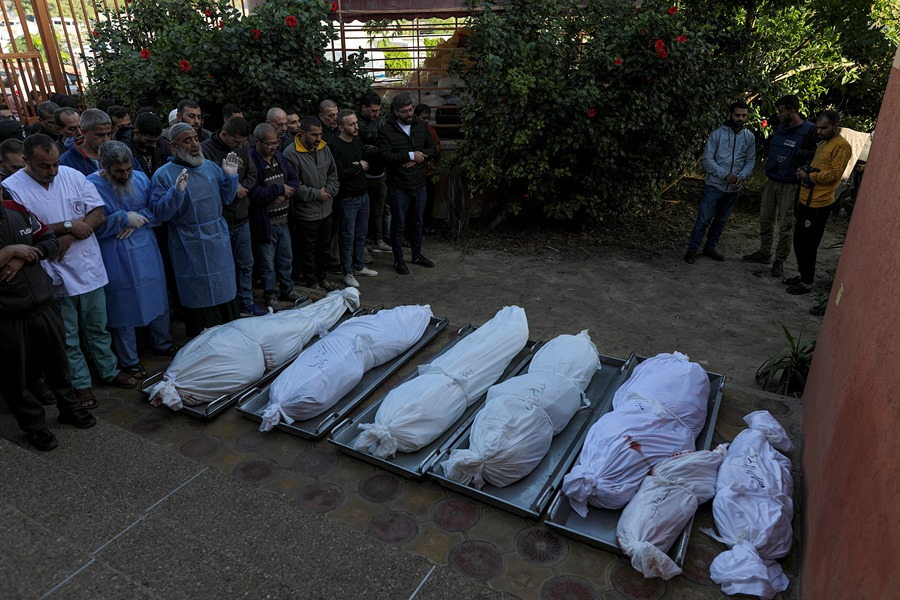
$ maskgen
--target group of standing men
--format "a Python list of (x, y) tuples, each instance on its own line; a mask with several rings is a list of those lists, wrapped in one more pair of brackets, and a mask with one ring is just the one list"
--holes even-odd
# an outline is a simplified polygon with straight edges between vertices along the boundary
[[(147, 374), (139, 361), (135, 328), (146, 326), (153, 353), (172, 357), (177, 351), (169, 331), (169, 302), (163, 253), (167, 258), (188, 337), (239, 316), (268, 314), (253, 302), (252, 287), (254, 256), (268, 307), (278, 300), (296, 300), (295, 277), (310, 288), (334, 289), (326, 274), (336, 231), (344, 284), (358, 286), (355, 275), (377, 276), (365, 263), (371, 191), (384, 195), (376, 199), (373, 251), (392, 251), (395, 271), (408, 275), (402, 247), (408, 236), (414, 265), (435, 266), (421, 254), (426, 162), (436, 151), (427, 124), (414, 118), (412, 101), (405, 93), (394, 97), (388, 118), (380, 122), (381, 98), (371, 93), (362, 99), (359, 115), (325, 100), (318, 115), (291, 121), (285, 111), (274, 107), (250, 135), (250, 126), (233, 104), (221, 130), (213, 134), (202, 128), (197, 102), (182, 100), (167, 130), (151, 110), (140, 110), (133, 125), (118, 123), (100, 109), (86, 109), (79, 117), (79, 135), (62, 134), (68, 113), (41, 117), (40, 129), (21, 143), (21, 170), (12, 173), (15, 159), (2, 156), (4, 202), (0, 214), (0, 358), (13, 374), (0, 379), (0, 391), (34, 447), (49, 451), (59, 443), (47, 427), (40, 398), (52, 397), (60, 408), (59, 422), (90, 428), (96, 421), (86, 410), (98, 405), (82, 344), (88, 348), (97, 371), (106, 383), (129, 388)], [(379, 199), (391, 208), (390, 246), (381, 238)], [(341, 219), (331, 218), (337, 200)]]
[[(815, 123), (802, 116), (798, 96), (786, 95), (775, 102), (779, 124), (769, 141), (769, 152), (765, 167), (766, 180), (762, 192), (760, 214), (760, 248), (753, 253), (743, 256), (743, 261), (772, 265), (770, 272), (773, 277), (781, 278), (792, 244), (800, 275), (782, 278), (788, 294), (807, 294), (813, 289), (818, 248), (835, 201), (835, 193), (851, 156), (851, 146), (840, 134), (840, 117), (836, 111), (824, 110), (819, 113)], [(756, 141), (752, 133), (744, 128), (750, 108), (743, 102), (735, 102), (729, 108), (729, 120), (713, 132), (707, 140), (702, 161), (707, 174), (698, 214), (684, 260), (693, 265), (702, 244), (702, 254), (718, 261), (726, 260), (716, 247), (745, 181), (752, 173), (756, 158)], [(775, 247), (774, 262), (772, 253), (773, 243)]]

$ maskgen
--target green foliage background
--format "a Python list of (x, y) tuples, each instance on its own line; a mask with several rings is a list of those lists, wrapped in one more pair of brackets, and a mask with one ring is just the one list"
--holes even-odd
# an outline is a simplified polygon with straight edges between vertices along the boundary
[[(226, 0), (158, 0), (154, 2), (134, 1), (127, 4), (127, 12), (106, 15), (107, 20), (96, 25), (91, 43), (93, 53), (90, 94), (94, 98), (112, 98), (133, 109), (143, 105), (157, 106), (164, 115), (183, 98), (192, 98), (206, 105), (236, 102), (251, 120), (261, 121), (268, 107), (281, 106), (309, 113), (321, 99), (330, 98), (342, 104), (352, 105), (369, 86), (361, 70), (365, 60), (362, 54), (349, 54), (347, 60), (334, 62), (325, 59), (326, 46), (338, 36), (328, 17), (332, 4), (323, 0), (268, 0), (246, 18)], [(181, 69), (182, 59), (191, 64), (188, 70)], [(141, 58), (143, 48), (150, 52), (149, 58)]]

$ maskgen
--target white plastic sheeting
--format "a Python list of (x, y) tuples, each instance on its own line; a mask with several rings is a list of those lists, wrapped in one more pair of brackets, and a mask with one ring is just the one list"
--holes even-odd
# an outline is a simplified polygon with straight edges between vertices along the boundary
[(726, 445), (721, 445), (712, 451), (703, 450), (683, 453), (659, 462), (643, 481), (638, 491), (625, 507), (618, 522), (616, 539), (619, 546), (631, 559), (632, 566), (647, 578), (660, 577), (667, 580), (681, 573), (681, 568), (666, 554), (696, 511), (698, 506), (712, 499), (716, 491), (717, 473), (727, 451)]
[(757, 411), (743, 418), (750, 428), (739, 433), (730, 446), (728, 455), (720, 468), (713, 508), (714, 521), (719, 534), (708, 533), (731, 548), (715, 558), (710, 567), (710, 577), (728, 594), (747, 594), (769, 599), (788, 588), (789, 580), (776, 560), (787, 555), (792, 546), (793, 534), (791, 523), (793, 513), (791, 464), (789, 459), (775, 449), (772, 444), (790, 448), (790, 442), (782, 426), (766, 411)]
[(293, 359), (315, 334), (325, 334), (348, 308), (353, 309), (359, 306), (359, 293), (355, 288), (329, 293), (326, 297), (308, 306), (250, 319), (236, 321), (205, 330), (181, 348), (167, 369), (162, 380), (148, 389), (149, 401), (156, 406), (163, 404), (177, 411), (185, 405), (194, 406), (210, 402), (222, 396), (239, 392), (260, 379), (266, 371), (280, 366)]
[(350, 319), (336, 328), (329, 334), (308, 347), (272, 383), (269, 393), (269, 402), (263, 411), (260, 431), (269, 431), (282, 419), (289, 424), (297, 420), (311, 419), (334, 405), (360, 382), (366, 372), (397, 357), (420, 339), (429, 324), (432, 314), (431, 307), (427, 306), (403, 306)]
[(361, 433), (354, 442), (353, 448), (380, 458), (392, 456), (397, 452), (414, 452), (431, 443), (456, 421), (470, 404), (479, 398), (502, 374), (511, 361), (525, 346), (528, 340), (528, 325), (524, 310), (519, 307), (504, 307), (489, 321), (429, 363), (419, 366), (417, 376), (394, 389), (385, 397), (376, 413), (374, 422), (360, 424)]
[(681, 353), (658, 355), (646, 360), (636, 367), (628, 381), (616, 391), (613, 401), (613, 411), (602, 416), (590, 429), (579, 457), (579, 462), (564, 479), (562, 488), (573, 510), (582, 517), (587, 516), (588, 504), (605, 509), (622, 508), (631, 498), (656, 463), (677, 453), (695, 449), (696, 438), (706, 421), (710, 381), (704, 369)]
[(541, 461), (549, 450), (554, 436), (564, 429), (582, 404), (584, 392), (600, 365), (598, 353), (586, 330), (577, 335), (562, 335), (552, 340), (537, 352), (531, 362), (527, 374), (509, 379), (490, 388), (485, 407), (477, 414), (471, 429), (468, 448), (454, 450), (442, 465), (447, 478), (481, 489), (485, 481), (500, 488), (509, 485), (528, 475)]

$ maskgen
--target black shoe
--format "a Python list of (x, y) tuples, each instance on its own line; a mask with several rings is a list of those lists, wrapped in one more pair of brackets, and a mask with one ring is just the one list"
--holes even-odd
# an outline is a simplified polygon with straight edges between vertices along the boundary
[(783, 273), (783, 261), (775, 260), (770, 271), (770, 275), (773, 277), (782, 277)]
[(812, 290), (812, 286), (807, 286), (801, 282), (793, 284), (786, 288), (786, 292), (789, 294), (796, 295), (809, 294)]
[(398, 274), (405, 275), (409, 274), (409, 270), (405, 262), (395, 262), (393, 266), (395, 270)]
[(720, 262), (725, 260), (725, 256), (713, 248), (707, 248), (703, 250), (703, 255), (713, 259)]
[(768, 264), (771, 259), (771, 255), (758, 250), (753, 253), (748, 255), (744, 255), (742, 258), (743, 261), (764, 264)]
[(57, 447), (59, 442), (55, 435), (46, 427), (35, 432), (26, 433), (27, 441), (36, 449), (42, 451), (48, 451)]
[(426, 258), (422, 254), (412, 259), (413, 264), (428, 268), (432, 268), (435, 266), (434, 262)]
[(155, 357), (174, 358), (177, 354), (181, 347), (173, 344), (169, 348), (165, 349), (156, 349), (152, 350), (151, 355)]
[(85, 410), (80, 408), (70, 412), (61, 412), (57, 419), (58, 423), (71, 425), (80, 429), (86, 429), (96, 425), (96, 418)]
[(329, 274), (343, 275), (343, 269), (341, 265), (339, 264), (335, 264), (337, 265), (330, 265), (328, 269)]
[(684, 257), (684, 261), (689, 264), (695, 264), (696, 252), (691, 251), (687, 251)]

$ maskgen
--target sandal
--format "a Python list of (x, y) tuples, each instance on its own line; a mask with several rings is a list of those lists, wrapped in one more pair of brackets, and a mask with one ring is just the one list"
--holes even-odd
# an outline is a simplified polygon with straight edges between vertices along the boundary
[(123, 368), (122, 371), (138, 379), (142, 379), (146, 378), (148, 374), (144, 367), (139, 363), (138, 364), (128, 367)]
[(88, 410), (91, 410), (97, 408), (98, 402), (91, 388), (84, 389), (74, 389), (76, 399), (80, 404), (81, 408)]
[(138, 381), (132, 376), (125, 372), (121, 371), (115, 375), (115, 377), (110, 380), (103, 380), (108, 385), (114, 386), (125, 389), (130, 389), (136, 387)]
[(782, 279), (782, 284), (790, 286), (796, 285), (801, 283), (800, 276), (795, 276), (791, 277), (786, 277)]

